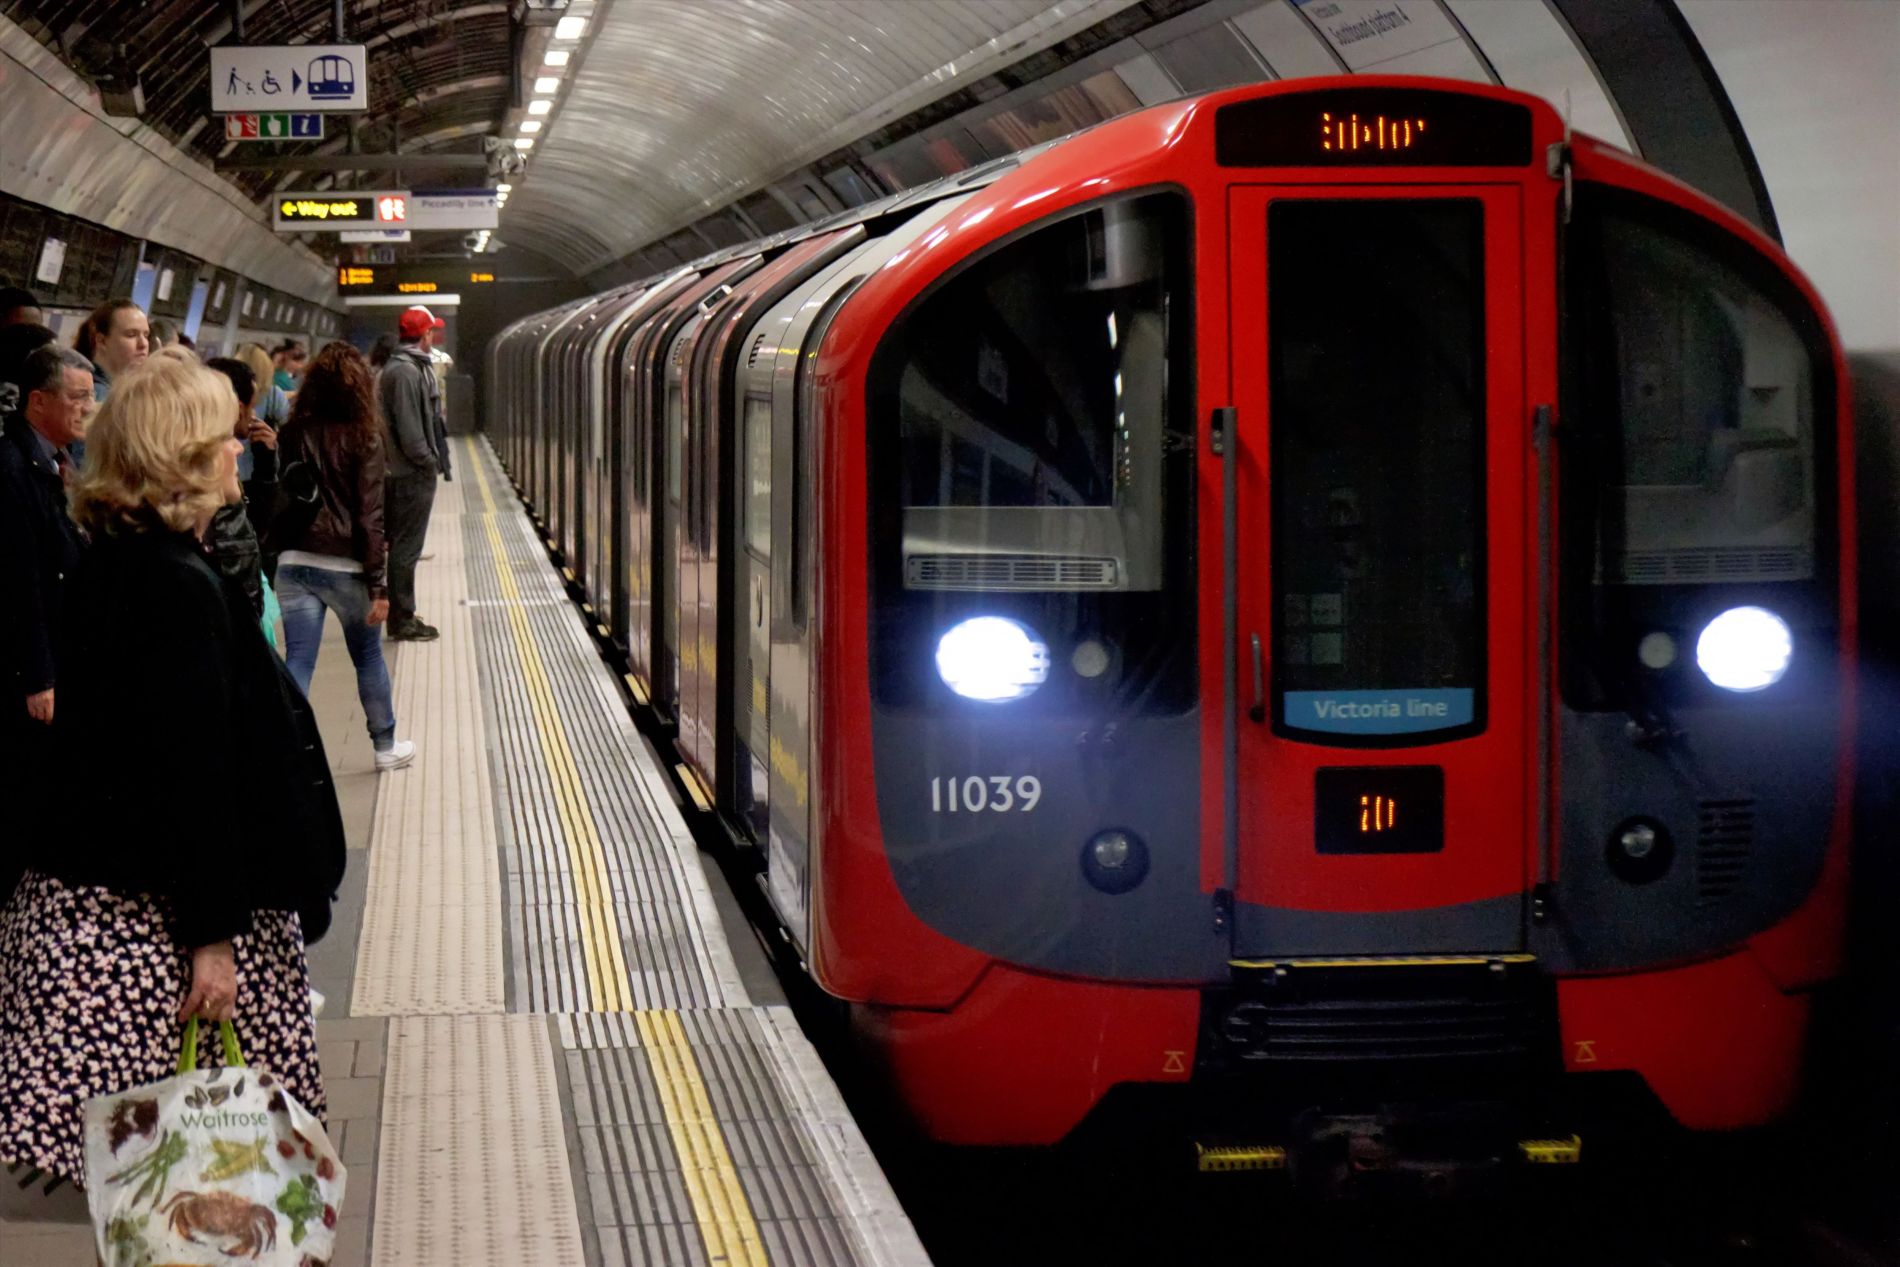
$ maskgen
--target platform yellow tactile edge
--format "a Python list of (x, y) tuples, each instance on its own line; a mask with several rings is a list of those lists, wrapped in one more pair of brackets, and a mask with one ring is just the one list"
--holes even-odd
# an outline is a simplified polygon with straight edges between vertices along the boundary
[(590, 998), (597, 1011), (631, 1011), (634, 1005), (613, 899), (604, 847), (583, 790), (572, 747), (553, 697), (552, 685), (521, 606), (521, 592), (496, 523), (498, 511), (482, 462), (472, 464), (483, 504), (483, 520), (509, 625), (522, 670), (572, 866), (583, 925), (583, 955), (589, 976)]
[(681, 1173), (710, 1263), (737, 1267), (767, 1267), (768, 1260), (758, 1226), (711, 1102), (698, 1062), (675, 1010), (636, 1011), (635, 1020), (652, 1069), (668, 1131), (678, 1156)]

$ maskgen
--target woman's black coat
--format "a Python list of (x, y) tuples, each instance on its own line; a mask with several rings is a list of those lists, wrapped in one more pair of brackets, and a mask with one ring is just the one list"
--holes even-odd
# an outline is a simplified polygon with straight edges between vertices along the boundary
[(334, 786), (313, 713), (280, 659), (268, 646), (244, 596), (216, 575), (196, 540), (184, 534), (148, 532), (101, 537), (88, 548), (69, 595), (55, 724), (65, 789), (77, 789), (59, 830), (44, 834), (34, 866), (70, 884), (94, 884), (168, 899), (178, 942), (192, 948), (247, 931), (254, 909), (297, 910), (307, 942), (323, 936), (347, 857)]

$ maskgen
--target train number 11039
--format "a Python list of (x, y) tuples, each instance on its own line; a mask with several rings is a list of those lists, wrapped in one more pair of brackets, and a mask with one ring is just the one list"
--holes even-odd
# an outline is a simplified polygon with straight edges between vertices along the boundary
[(998, 776), (933, 777), (930, 782), (932, 810), (938, 813), (973, 812), (1027, 812), (1034, 809), (1042, 794), (1040, 779), (1032, 775)]

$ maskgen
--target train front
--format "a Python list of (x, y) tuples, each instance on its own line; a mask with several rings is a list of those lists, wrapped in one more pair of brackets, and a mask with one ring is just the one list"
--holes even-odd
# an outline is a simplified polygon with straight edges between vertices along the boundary
[(812, 962), (820, 983), (846, 1000), (926, 1131), (952, 1142), (1035, 1143), (1062, 1138), (1115, 1086), (1191, 1082), (1260, 1165), (1290, 1154), (1321, 1170), (1480, 1167), (1576, 1155), (1523, 1141), (1570, 1134), (1578, 1102), (1651, 1098), (1692, 1129), (1771, 1121), (1794, 1094), (1811, 988), (1837, 970), (1844, 887), (1852, 688), (1850, 478), (1840, 353), (1816, 296), (1774, 245), (1707, 200), (1617, 152), (1566, 132), (1548, 105), (1500, 88), (1365, 76), (1243, 89), (1146, 111), (1059, 145), (976, 195), (844, 303), (815, 363), (820, 574)]

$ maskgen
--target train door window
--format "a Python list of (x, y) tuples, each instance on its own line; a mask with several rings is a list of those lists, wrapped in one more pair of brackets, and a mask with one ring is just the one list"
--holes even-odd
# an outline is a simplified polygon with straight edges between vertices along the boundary
[(1268, 212), (1268, 336), (1274, 716), (1281, 731), (1305, 731), (1295, 719), (1314, 717), (1311, 701), (1402, 689), (1431, 698), (1447, 722), (1431, 736), (1482, 728), (1485, 340), (1482, 204), (1472, 199), (1277, 200)]
[(1184, 707), (1192, 700), (1191, 454), (1170, 435), (1192, 435), (1186, 201), (1174, 193), (1152, 193), (1110, 201), (1064, 215), (966, 265), (900, 319), (881, 345), (872, 371), (871, 520), (876, 587), (876, 693), (887, 706), (931, 703), (946, 689), (929, 658), (939, 636), (962, 618), (1002, 615), (1034, 632), (1056, 667), (1036, 694), (1046, 709), (1116, 700), (1153, 711)]
[(742, 434), (745, 480), (744, 503), (744, 538), (749, 550), (762, 561), (771, 557), (771, 485), (772, 453), (771, 449), (772, 403), (770, 398), (748, 395), (745, 401)]
[(1636, 643), (1650, 631), (1692, 636), (1720, 586), (1722, 602), (1767, 602), (1792, 622), (1832, 623), (1831, 575), (1821, 550), (1830, 450), (1821, 418), (1829, 359), (1818, 319), (1790, 284), (1756, 253), (1708, 223), (1647, 198), (1587, 185), (1581, 188), (1566, 257), (1565, 400), (1562, 500), (1566, 513), (1564, 570), (1568, 619), (1598, 621), (1598, 629), (1572, 625), (1567, 645), (1590, 650), (1565, 658), (1564, 691), (1576, 706), (1627, 706), (1633, 692), (1670, 689), (1667, 678), (1637, 669)]

